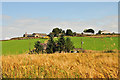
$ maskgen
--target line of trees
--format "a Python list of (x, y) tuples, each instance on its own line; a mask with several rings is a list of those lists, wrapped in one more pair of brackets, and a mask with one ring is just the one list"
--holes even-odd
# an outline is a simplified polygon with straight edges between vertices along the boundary
[(66, 38), (65, 40), (64, 35), (61, 35), (59, 39), (55, 42), (53, 39), (53, 36), (50, 36), (50, 39), (48, 40), (46, 52), (49, 53), (55, 53), (56, 51), (60, 53), (63, 51), (64, 52), (68, 52), (74, 48), (73, 44), (70, 38)]
[[(65, 52), (70, 52), (70, 49), (71, 51), (74, 47), (72, 42), (70, 38), (66, 38), (65, 40), (64, 35), (61, 35), (59, 39), (56, 41), (55, 42), (53, 38), (55, 37), (52, 35), (51, 35), (47, 43), (47, 47), (45, 51), (47, 51), (45, 52), (49, 54), (50, 53), (60, 52), (59, 53), (63, 52), (67, 53)], [(37, 41), (34, 46), (35, 48), (35, 52), (38, 53), (43, 53), (43, 47), (44, 46), (40, 45), (40, 41)]]
[[(55, 28), (52, 30), (53, 31), (48, 34), (49, 38), (52, 34), (54, 38), (55, 37), (58, 37), (62, 35), (67, 36), (76, 36), (76, 32), (74, 32), (70, 29), (65, 30), (67, 31), (57, 28)], [(86, 29), (82, 31), (85, 33), (93, 33), (94, 35), (95, 31), (92, 29)], [(83, 34), (83, 33), (82, 32), (82, 34)]]
[(65, 33), (65, 30), (59, 29), (60, 28), (55, 28), (51, 31), (53, 32), (51, 32), (47, 35), (49, 36), (53, 35), (53, 37), (58, 37), (62, 35), (67, 36), (72, 36), (76, 35), (76, 32), (74, 32), (70, 29), (67, 29)]

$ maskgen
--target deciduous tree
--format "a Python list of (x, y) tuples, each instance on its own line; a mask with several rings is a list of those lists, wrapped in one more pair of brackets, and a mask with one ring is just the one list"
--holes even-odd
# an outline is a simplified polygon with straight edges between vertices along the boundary
[(85, 32), (94, 33), (94, 30), (92, 29), (86, 29), (82, 32)]
[(66, 36), (73, 36), (73, 33), (71, 29), (67, 29), (66, 32)]

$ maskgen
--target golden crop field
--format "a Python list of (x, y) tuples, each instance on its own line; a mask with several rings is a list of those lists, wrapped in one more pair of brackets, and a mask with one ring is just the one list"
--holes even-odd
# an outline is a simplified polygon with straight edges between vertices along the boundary
[(57, 53), (53, 54), (30, 54), (32, 55), (27, 54), (13, 55), (6, 56), (2, 56), (2, 74), (3, 78), (117, 78), (118, 72), (118, 53)]

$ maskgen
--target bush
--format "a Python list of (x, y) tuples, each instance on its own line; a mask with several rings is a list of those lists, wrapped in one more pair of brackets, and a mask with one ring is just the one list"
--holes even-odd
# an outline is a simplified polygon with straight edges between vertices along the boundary
[(43, 54), (43, 47), (40, 43), (40, 41), (37, 41), (34, 46), (35, 48), (35, 52), (38, 53), (42, 52)]

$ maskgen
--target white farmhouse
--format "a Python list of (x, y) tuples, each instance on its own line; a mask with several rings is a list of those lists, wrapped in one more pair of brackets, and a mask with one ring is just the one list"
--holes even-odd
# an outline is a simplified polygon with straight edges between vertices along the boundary
[(83, 32), (83, 34), (88, 35), (94, 35), (94, 33), (88, 32)]
[(100, 32), (102, 33), (100, 34), (112, 34), (112, 33), (106, 30), (104, 30)]

